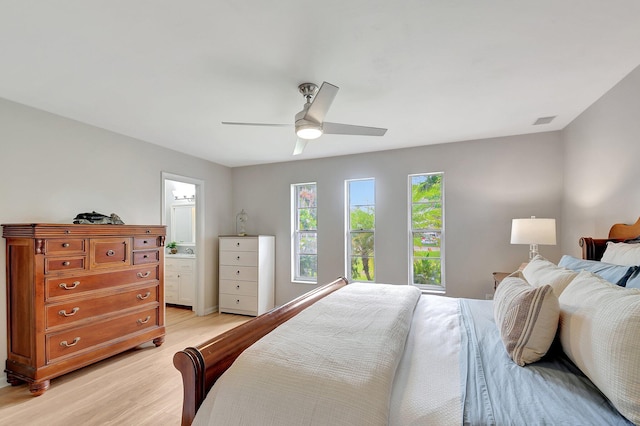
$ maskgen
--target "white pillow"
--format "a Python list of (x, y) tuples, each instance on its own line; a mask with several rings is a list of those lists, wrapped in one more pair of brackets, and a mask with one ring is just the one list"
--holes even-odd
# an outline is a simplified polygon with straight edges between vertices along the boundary
[(536, 255), (525, 267), (522, 272), (523, 277), (529, 284), (536, 287), (544, 285), (550, 285), (553, 289), (554, 293), (558, 298), (567, 286), (579, 273), (560, 267), (538, 255)]
[(603, 262), (619, 265), (629, 266), (640, 265), (640, 244), (617, 243), (613, 242), (608, 242), (604, 253), (601, 260)]
[(520, 366), (538, 361), (547, 353), (556, 335), (559, 317), (559, 304), (551, 286), (547, 285), (534, 287), (526, 283), (523, 279), (515, 277), (507, 277), (499, 285), (494, 296), (494, 317), (499, 330), (501, 338), (507, 352), (514, 362)]
[(583, 271), (569, 284), (560, 297), (560, 340), (565, 353), (600, 390), (627, 419), (636, 424), (640, 424), (640, 289), (629, 289), (614, 285), (589, 272)]

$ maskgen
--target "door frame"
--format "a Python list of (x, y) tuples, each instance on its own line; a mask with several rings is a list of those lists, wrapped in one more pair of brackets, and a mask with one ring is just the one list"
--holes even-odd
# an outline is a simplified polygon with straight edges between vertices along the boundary
[(205, 274), (205, 266), (204, 259), (206, 258), (205, 237), (205, 183), (203, 180), (162, 171), (161, 174), (161, 221), (163, 225), (167, 225), (166, 209), (167, 205), (166, 195), (166, 187), (165, 182), (168, 180), (192, 184), (195, 185), (196, 232), (195, 247), (195, 270), (196, 280), (195, 299), (193, 309), (198, 316), (206, 315), (205, 308), (205, 286), (204, 282)]

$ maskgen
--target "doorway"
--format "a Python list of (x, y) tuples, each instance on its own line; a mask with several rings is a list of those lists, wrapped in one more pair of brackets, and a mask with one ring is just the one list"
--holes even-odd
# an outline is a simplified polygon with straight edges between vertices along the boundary
[[(180, 296), (177, 289), (175, 294), (171, 292), (171, 302), (179, 305), (188, 303), (190, 297), (192, 301), (191, 308), (199, 316), (205, 315), (204, 290), (204, 260), (206, 255), (204, 245), (204, 220), (205, 216), (204, 207), (204, 181), (197, 179), (165, 172), (162, 172), (162, 196), (161, 209), (162, 224), (167, 226), (167, 233), (165, 247), (172, 242), (176, 242), (176, 254), (170, 254), (168, 249), (165, 253), (165, 277), (170, 273), (166, 267), (166, 261), (170, 256), (174, 259), (179, 259), (178, 263), (193, 263), (193, 276), (188, 279), (193, 281), (193, 293), (188, 296), (185, 302), (180, 302), (180, 297), (185, 298), (184, 294)], [(167, 293), (167, 284), (165, 279), (165, 293)], [(188, 275), (182, 273), (182, 280)], [(169, 302), (168, 293), (164, 298)]]

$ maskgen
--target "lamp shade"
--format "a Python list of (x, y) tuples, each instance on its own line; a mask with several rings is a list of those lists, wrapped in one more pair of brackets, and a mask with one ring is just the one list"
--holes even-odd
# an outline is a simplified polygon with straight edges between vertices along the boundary
[(556, 245), (556, 224), (555, 219), (547, 218), (540, 218), (530, 217), (532, 218), (514, 219), (512, 221), (511, 238), (511, 244), (528, 244), (551, 245)]

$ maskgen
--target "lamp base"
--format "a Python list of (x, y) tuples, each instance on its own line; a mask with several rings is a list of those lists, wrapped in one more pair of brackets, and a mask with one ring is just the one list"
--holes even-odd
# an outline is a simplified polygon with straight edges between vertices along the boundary
[(530, 244), (529, 256), (529, 260), (531, 260), (536, 256), (539, 254), (538, 249), (538, 244)]

